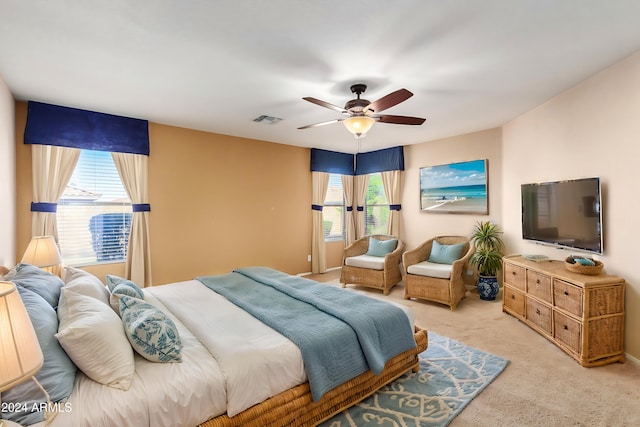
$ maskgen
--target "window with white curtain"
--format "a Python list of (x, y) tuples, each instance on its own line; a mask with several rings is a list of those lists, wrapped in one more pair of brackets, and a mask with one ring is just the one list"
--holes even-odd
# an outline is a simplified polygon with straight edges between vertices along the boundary
[(323, 207), (323, 225), (325, 241), (345, 240), (345, 204), (344, 193), (342, 183), (342, 176), (339, 174), (330, 174), (325, 201)]
[(121, 181), (110, 152), (87, 150), (82, 150), (79, 159), (69, 183), (58, 203), (57, 218), (60, 251), (64, 263), (72, 266), (125, 261), (132, 214), (131, 202)]
[(374, 173), (369, 175), (369, 178), (365, 202), (365, 235), (382, 234), (388, 234), (388, 224), (390, 211), (388, 202), (384, 190), (381, 173)]

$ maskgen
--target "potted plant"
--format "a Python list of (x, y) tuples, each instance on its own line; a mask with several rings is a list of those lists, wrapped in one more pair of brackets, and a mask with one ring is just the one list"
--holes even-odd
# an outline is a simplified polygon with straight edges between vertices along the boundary
[(471, 239), (475, 246), (475, 251), (472, 255), (469, 262), (477, 268), (479, 275), (477, 286), (480, 298), (484, 300), (495, 300), (499, 287), (497, 277), (497, 273), (502, 269), (502, 250), (504, 246), (503, 242), (501, 238), (502, 232), (498, 226), (488, 221), (478, 221), (475, 226), (472, 234)]

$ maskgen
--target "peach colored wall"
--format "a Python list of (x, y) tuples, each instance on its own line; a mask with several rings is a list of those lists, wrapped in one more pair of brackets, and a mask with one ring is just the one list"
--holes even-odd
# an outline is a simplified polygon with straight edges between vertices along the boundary
[(555, 259), (563, 259), (574, 251), (555, 249), (526, 242), (521, 239), (520, 187), (521, 183), (599, 176), (602, 184), (605, 246), (605, 254), (597, 257), (605, 264), (605, 272), (626, 278), (626, 353), (640, 360), (640, 336), (637, 332), (637, 326), (640, 322), (640, 271), (638, 267), (638, 254), (640, 207), (638, 184), (640, 177), (638, 162), (640, 158), (640, 52), (572, 88), (535, 109), (515, 119), (503, 127), (503, 187), (502, 210), (507, 243), (512, 253), (543, 254)]
[[(400, 235), (408, 250), (416, 247), (426, 240), (439, 235), (470, 235), (476, 222), (490, 220), (502, 227), (501, 201), (502, 165), (502, 153), (501, 130), (497, 128), (405, 147), (405, 169), (403, 179), (402, 204), (402, 223)], [(469, 214), (426, 213), (420, 210), (419, 169), (422, 167), (473, 160), (488, 159), (488, 181), (489, 215)], [(475, 275), (465, 275), (466, 285), (475, 285)]]
[[(309, 149), (221, 135), (150, 123), (149, 194), (152, 210), (150, 216), (150, 231), (153, 284), (160, 284), (190, 279), (198, 275), (225, 273), (236, 267), (250, 265), (267, 265), (292, 274), (311, 271), (307, 259), (311, 245), (311, 175), (309, 171)], [(29, 148), (22, 143), (26, 114), (26, 103), (19, 101), (16, 105), (16, 129), (17, 253), (23, 253), (31, 236), (31, 157)], [(85, 267), (103, 280), (106, 273), (120, 275), (124, 273), (123, 263)]]
[(15, 264), (16, 258), (15, 247), (16, 243), (15, 226), (16, 220), (14, 207), (15, 201), (15, 146), (14, 142), (15, 138), (14, 101), (13, 97), (2, 77), (0, 75), (0, 198), (3, 202), (0, 209), (0, 265), (11, 266)]
[[(402, 216), (401, 238), (408, 248), (414, 248), (427, 239), (439, 235), (470, 235), (476, 222), (490, 220), (502, 226), (501, 202), (502, 164), (501, 129), (492, 129), (405, 147), (405, 170), (403, 179), (402, 206), (401, 212)], [(420, 210), (419, 169), (422, 167), (467, 161), (487, 158), (488, 162), (488, 183), (489, 215), (469, 214), (424, 213)]]

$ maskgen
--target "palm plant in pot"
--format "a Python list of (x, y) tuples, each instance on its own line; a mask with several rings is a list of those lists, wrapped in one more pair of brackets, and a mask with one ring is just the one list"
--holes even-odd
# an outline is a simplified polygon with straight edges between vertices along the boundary
[(476, 248), (469, 261), (473, 265), (477, 268), (479, 275), (477, 286), (480, 298), (484, 300), (495, 300), (497, 294), (499, 290), (499, 286), (497, 278), (497, 273), (502, 269), (502, 250), (504, 246), (503, 242), (501, 238), (502, 232), (498, 226), (488, 221), (478, 221), (475, 226), (471, 238)]

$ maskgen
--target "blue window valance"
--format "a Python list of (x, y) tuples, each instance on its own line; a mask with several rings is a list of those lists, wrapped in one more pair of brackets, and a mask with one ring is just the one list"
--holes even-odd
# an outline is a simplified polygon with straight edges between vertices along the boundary
[(314, 171), (347, 175), (362, 175), (387, 171), (398, 170), (404, 170), (404, 154), (402, 146), (362, 153), (355, 154), (355, 171), (354, 168), (354, 155), (350, 154), (312, 148), (311, 151), (311, 171)]
[(362, 175), (387, 171), (400, 170), (404, 170), (404, 160), (403, 147), (399, 146), (370, 152), (358, 153), (356, 157), (356, 168), (355, 175)]
[(149, 145), (148, 124), (147, 120), (142, 120), (37, 102), (29, 101), (27, 121), (24, 136), (24, 144), (30, 144), (51, 145), (92, 150), (149, 155)]
[(354, 154), (341, 153), (313, 148), (311, 150), (311, 171), (340, 174), (345, 175), (354, 175)]

